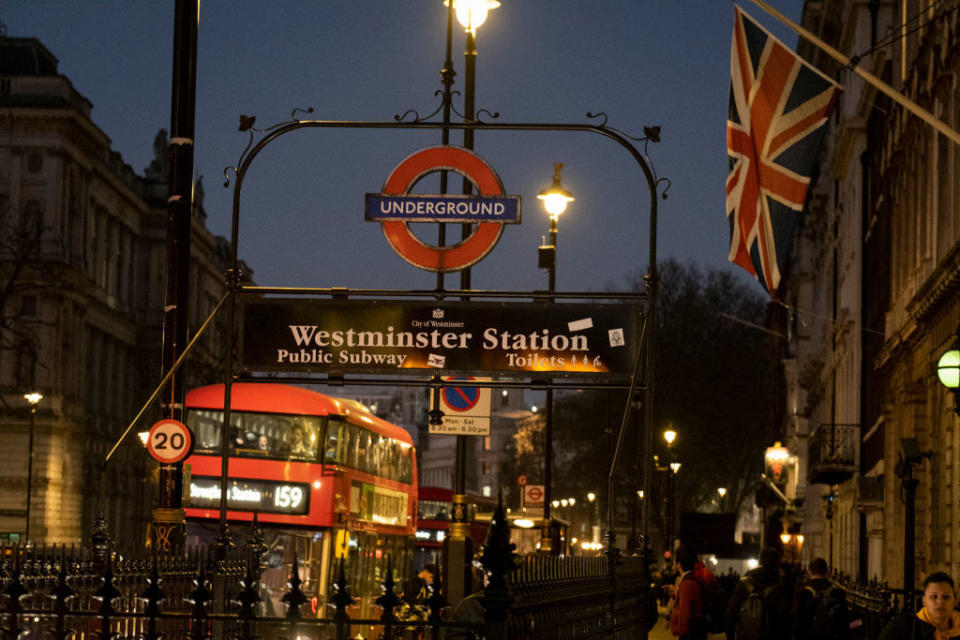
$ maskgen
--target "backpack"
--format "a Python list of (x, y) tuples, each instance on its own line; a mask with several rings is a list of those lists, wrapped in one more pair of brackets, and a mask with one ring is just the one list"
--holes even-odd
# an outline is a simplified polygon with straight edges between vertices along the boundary
[(745, 577), (740, 581), (745, 584), (747, 591), (747, 596), (739, 608), (735, 636), (736, 640), (760, 640), (771, 638), (772, 624), (771, 597), (777, 588), (776, 582), (762, 590), (758, 590), (749, 578)]
[(846, 624), (845, 616), (846, 612), (844, 602), (829, 598), (831, 589), (829, 588), (818, 591), (807, 585), (807, 589), (813, 594), (812, 615), (810, 622), (810, 637), (818, 639), (832, 639), (842, 637), (838, 630), (843, 629)]
[(691, 575), (691, 579), (696, 580), (701, 590), (703, 609), (702, 628), (712, 634), (724, 632), (725, 615), (727, 604), (727, 599), (724, 592), (720, 587), (716, 580), (705, 582)]

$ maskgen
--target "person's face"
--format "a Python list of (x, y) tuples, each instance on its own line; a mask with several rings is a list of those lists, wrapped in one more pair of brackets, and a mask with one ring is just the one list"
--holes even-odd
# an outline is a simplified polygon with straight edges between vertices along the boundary
[(266, 437), (267, 436), (260, 436), (258, 440), (258, 445), (260, 449), (265, 450), (268, 448), (268, 441)]
[(303, 436), (301, 429), (293, 429), (291, 432), (291, 442), (294, 444), (299, 444), (302, 442)]
[(954, 591), (948, 583), (938, 582), (934, 582), (927, 585), (924, 591), (923, 600), (923, 604), (934, 623), (940, 626), (944, 626), (950, 618), (950, 614), (954, 605)]

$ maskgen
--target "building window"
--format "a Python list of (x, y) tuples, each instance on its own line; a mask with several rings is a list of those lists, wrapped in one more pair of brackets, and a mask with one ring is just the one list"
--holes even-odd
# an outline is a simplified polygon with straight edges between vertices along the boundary
[(31, 345), (23, 341), (17, 348), (17, 353), (16, 384), (19, 389), (33, 389), (35, 385), (35, 376), (36, 354)]
[(43, 209), (39, 201), (35, 200), (30, 200), (25, 206), (21, 218), (21, 230), (28, 235), (29, 238), (39, 238), (44, 228), (44, 214)]
[(487, 476), (492, 475), (493, 467), (492, 463), (485, 461), (482, 464), (482, 475)]
[(482, 488), (482, 495), (485, 497), (491, 497), (492, 493), (492, 488), (488, 485), (484, 485)]
[(23, 317), (35, 318), (37, 315), (37, 296), (30, 296), (24, 295), (20, 301), (20, 316)]
[(40, 172), (43, 167), (43, 156), (38, 152), (31, 152), (27, 158), (27, 167), (29, 172), (35, 174)]
[(483, 442), (483, 450), (486, 451), (490, 451), (492, 446), (491, 441), (491, 435), (490, 437), (489, 435), (484, 437)]

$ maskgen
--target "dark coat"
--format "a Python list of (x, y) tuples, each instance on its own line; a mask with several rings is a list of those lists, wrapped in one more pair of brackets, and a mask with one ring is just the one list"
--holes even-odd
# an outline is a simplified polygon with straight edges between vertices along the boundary
[(779, 638), (792, 637), (793, 623), (792, 615), (793, 603), (793, 595), (792, 586), (784, 581), (778, 570), (764, 567), (760, 567), (749, 572), (738, 582), (730, 599), (725, 618), (725, 632), (728, 640), (734, 640), (736, 636), (736, 629), (741, 607), (746, 600), (750, 592), (745, 581), (750, 581), (756, 591), (764, 591), (772, 585), (778, 585), (770, 597), (773, 610), (768, 612), (771, 628), (778, 630)]
[(934, 626), (919, 619), (915, 613), (906, 612), (899, 615), (886, 626), (881, 633), (879, 640), (933, 640), (936, 628)]
[[(797, 607), (795, 616), (797, 640), (846, 640), (849, 636), (849, 619), (845, 593), (841, 588), (833, 586), (829, 579), (823, 578), (813, 578), (805, 585), (797, 589)], [(819, 638), (813, 624), (818, 611), (818, 604), (817, 597), (822, 596), (825, 591), (828, 602), (837, 605), (831, 609), (836, 613), (832, 622), (829, 634)]]

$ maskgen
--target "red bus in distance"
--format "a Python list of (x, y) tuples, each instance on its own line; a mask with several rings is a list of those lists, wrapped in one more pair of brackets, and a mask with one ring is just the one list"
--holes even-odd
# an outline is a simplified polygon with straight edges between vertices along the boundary
[[(440, 487), (419, 487), (418, 520), (416, 534), (414, 563), (415, 569), (420, 569), (427, 563), (442, 564), (442, 551), (445, 540), (449, 534), (450, 515), (452, 511), (452, 490)], [(484, 544), (489, 526), (489, 518), (478, 521), (476, 517), (478, 511), (492, 513), (496, 505), (495, 500), (478, 496), (468, 495), (468, 505), (470, 528), (470, 536), (473, 541), (474, 553), (479, 552)]]

